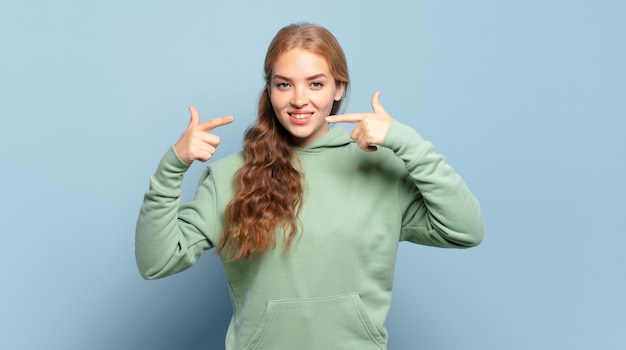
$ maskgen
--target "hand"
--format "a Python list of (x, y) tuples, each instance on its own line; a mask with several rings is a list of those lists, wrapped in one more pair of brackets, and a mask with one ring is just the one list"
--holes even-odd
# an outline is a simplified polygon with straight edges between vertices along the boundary
[(220, 142), (219, 136), (209, 133), (213, 129), (230, 123), (234, 120), (234, 116), (227, 116), (220, 118), (213, 119), (200, 123), (200, 117), (198, 112), (195, 107), (190, 107), (191, 118), (186, 130), (183, 133), (178, 141), (174, 145), (174, 149), (181, 160), (189, 165), (195, 160), (206, 161), (211, 158)]
[(385, 110), (379, 100), (380, 90), (373, 95), (371, 103), (373, 109), (373, 113), (355, 113), (330, 116), (325, 119), (329, 122), (346, 122), (355, 123), (356, 125), (350, 136), (362, 150), (369, 152), (377, 151), (377, 145), (382, 144), (388, 129), (393, 119)]

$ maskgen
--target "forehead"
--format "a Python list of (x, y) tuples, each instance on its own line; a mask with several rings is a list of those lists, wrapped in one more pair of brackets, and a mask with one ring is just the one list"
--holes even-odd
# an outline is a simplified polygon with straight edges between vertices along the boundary
[(299, 77), (306, 77), (320, 74), (324, 74), (330, 77), (331, 76), (328, 63), (324, 57), (320, 55), (304, 49), (296, 48), (284, 52), (279, 55), (273, 67), (273, 76), (277, 75), (296, 78)]

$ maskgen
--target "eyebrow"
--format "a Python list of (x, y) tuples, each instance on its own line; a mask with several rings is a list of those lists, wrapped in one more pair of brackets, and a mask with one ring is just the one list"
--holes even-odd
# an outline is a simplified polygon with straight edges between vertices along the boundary
[[(321, 73), (306, 78), (307, 81), (309, 81), (321, 78), (327, 78), (327, 76), (325, 74)], [(275, 79), (279, 79), (291, 82), (292, 80), (293, 79), (280, 75), (277, 74), (273, 76), (273, 80)]]

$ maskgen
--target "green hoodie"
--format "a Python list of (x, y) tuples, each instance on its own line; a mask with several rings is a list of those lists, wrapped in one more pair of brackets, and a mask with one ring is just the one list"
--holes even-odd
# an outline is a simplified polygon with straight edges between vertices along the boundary
[[(341, 127), (335, 127), (308, 146), (295, 149), (304, 173), (304, 198), (300, 214), (301, 230), (288, 251), (284, 249), (283, 234), (276, 234), (277, 246), (267, 252), (233, 262), (223, 262), (233, 307), (233, 314), (226, 337), (226, 349), (316, 350), (323, 349), (386, 349), (387, 333), (384, 324), (389, 310), (398, 243), (402, 241), (441, 247), (471, 247), (480, 243), (484, 234), (484, 224), (478, 203), (460, 177), (433, 148), (408, 126), (393, 120), (383, 143), (376, 152), (363, 152)], [(237, 153), (211, 164), (204, 173), (195, 197), (187, 204), (179, 206), (183, 174), (188, 168), (170, 147), (153, 175), (140, 212), (136, 233), (136, 256), (140, 274), (147, 279), (160, 278), (188, 268), (208, 249), (218, 245), (223, 227), (225, 208), (234, 193), (233, 176), (244, 162), (243, 153)]]

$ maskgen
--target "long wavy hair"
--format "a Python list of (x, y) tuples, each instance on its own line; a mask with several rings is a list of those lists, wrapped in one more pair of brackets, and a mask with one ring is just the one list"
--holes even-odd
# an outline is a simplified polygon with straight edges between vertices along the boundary
[(303, 175), (298, 169), (298, 162), (292, 146), (291, 135), (278, 121), (271, 102), (268, 90), (274, 66), (281, 54), (295, 48), (305, 49), (326, 59), (331, 74), (337, 86), (344, 85), (344, 95), (340, 100), (333, 103), (331, 114), (336, 114), (340, 109), (348, 87), (349, 77), (346, 58), (342, 49), (334, 36), (326, 29), (317, 25), (305, 23), (290, 25), (281, 29), (273, 39), (268, 48), (265, 59), (264, 72), (266, 85), (259, 99), (257, 120), (245, 133), (243, 149), (245, 160), (244, 164), (235, 174), (235, 194), (226, 208), (224, 229), (217, 250), (220, 254), (225, 250), (227, 261), (249, 258), (251, 254), (265, 251), (276, 246), (276, 231), (281, 230), (286, 238), (285, 245), (287, 250), (298, 231), (299, 222), (298, 217), (303, 198)]

